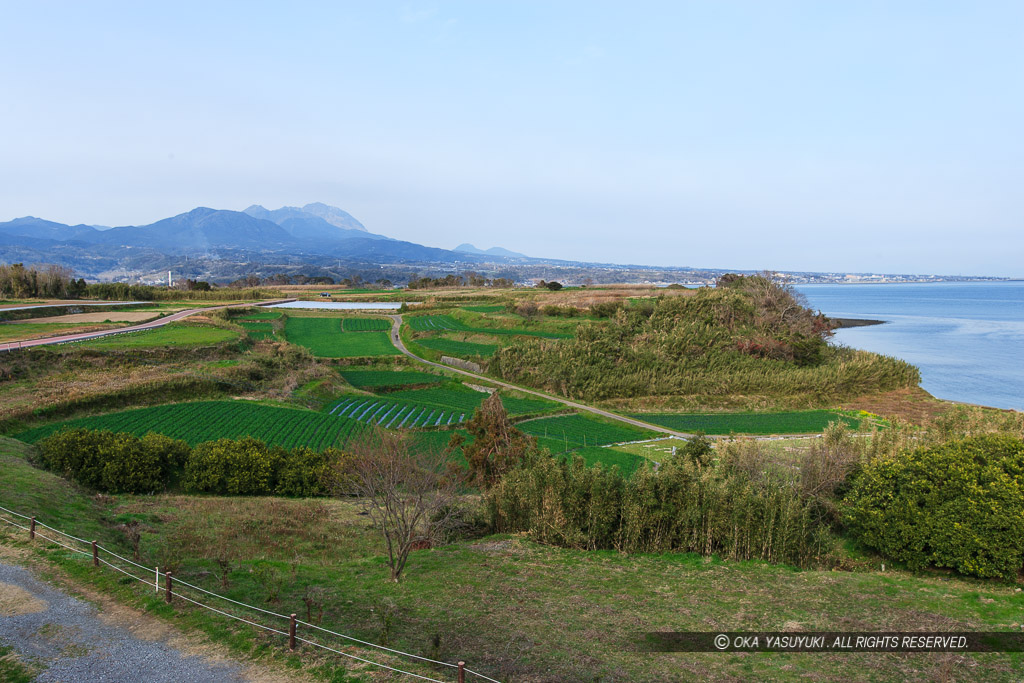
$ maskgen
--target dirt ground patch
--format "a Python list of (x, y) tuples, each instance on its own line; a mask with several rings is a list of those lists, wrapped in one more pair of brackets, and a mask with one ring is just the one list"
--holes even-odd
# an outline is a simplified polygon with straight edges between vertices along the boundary
[(924, 424), (952, 408), (953, 404), (935, 398), (919, 387), (912, 387), (876, 394), (864, 396), (845, 402), (842, 407), (851, 410), (864, 410), (888, 418), (899, 418), (913, 424)]
[(0, 581), (0, 617), (7, 617), (24, 614), (30, 614), (44, 611), (48, 605), (45, 601), (37, 598), (27, 591), (17, 586)]
[(151, 311), (103, 311), (27, 319), (20, 321), (12, 321), (12, 324), (25, 323), (60, 323), (79, 324), (113, 322), (140, 322), (154, 318), (157, 314)]

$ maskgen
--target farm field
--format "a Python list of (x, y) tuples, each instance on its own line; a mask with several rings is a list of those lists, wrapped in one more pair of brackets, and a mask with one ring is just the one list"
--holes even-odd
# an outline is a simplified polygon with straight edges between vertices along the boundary
[(443, 354), (459, 357), (479, 357), (486, 358), (492, 356), (496, 352), (498, 345), (485, 344), (455, 340), (442, 337), (417, 339), (413, 342), (428, 349), (437, 351)]
[(347, 332), (380, 331), (387, 331), (391, 329), (392, 324), (390, 320), (378, 318), (353, 318), (347, 317), (342, 319), (342, 331)]
[(548, 338), (570, 338), (572, 334), (532, 330), (520, 328), (484, 327), (470, 327), (447, 315), (428, 315), (424, 316), (409, 317), (407, 321), (411, 329), (415, 331), (428, 332), (432, 331), (443, 332), (469, 332), (499, 335), (534, 336)]
[(474, 306), (467, 306), (461, 307), (463, 310), (480, 313), (493, 313), (505, 310), (505, 305), (476, 305)]
[[(459, 386), (459, 388), (448, 387), (398, 391), (381, 396), (366, 396), (344, 397), (331, 407), (329, 414), (347, 417), (361, 422), (378, 425), (387, 428), (433, 427), (460, 424), (470, 419), (474, 411), (486, 398), (488, 394)], [(541, 400), (525, 399), (502, 395), (501, 400), (509, 415), (519, 415), (540, 412), (557, 408), (557, 404)]]
[(235, 331), (214, 327), (188, 324), (170, 323), (164, 326), (148, 330), (115, 335), (74, 343), (83, 347), (102, 349), (125, 348), (148, 348), (164, 346), (195, 346), (217, 344), (239, 338)]
[(242, 438), (248, 436), (288, 448), (307, 446), (318, 450), (329, 447), (342, 447), (351, 435), (358, 433), (363, 428), (358, 422), (317, 412), (259, 404), (246, 401), (204, 401), (156, 406), (70, 420), (39, 427), (14, 435), (20, 440), (33, 443), (63, 428), (83, 428), (130, 432), (140, 436), (152, 431), (195, 444), (221, 438)]
[(434, 384), (442, 382), (445, 378), (439, 375), (420, 371), (404, 370), (395, 371), (385, 370), (347, 370), (341, 370), (340, 374), (353, 386), (359, 388), (386, 388), (425, 384)]
[(763, 435), (774, 434), (796, 434), (819, 433), (825, 429), (830, 422), (839, 421), (854, 429), (860, 428), (861, 419), (832, 410), (808, 410), (770, 413), (723, 413), (689, 414), (656, 413), (634, 414), (631, 417), (683, 432), (700, 432), (719, 435), (735, 433)]
[(44, 323), (29, 322), (31, 323), (10, 323), (0, 324), (0, 343), (12, 341), (33, 339), (42, 337), (57, 336), (71, 333), (115, 328), (122, 326), (118, 324)]
[[(656, 433), (623, 424), (607, 422), (584, 415), (574, 414), (523, 421), (516, 425), (521, 431), (536, 437), (554, 452), (558, 452), (578, 447), (597, 446), (614, 443), (639, 440), (653, 437)], [(556, 443), (564, 447), (554, 450)]]
[(274, 338), (273, 323), (269, 322), (244, 322), (237, 322), (242, 328), (246, 330), (248, 334), (251, 338), (256, 340)]
[(261, 311), (241, 314), (237, 319), (243, 321), (271, 321), (279, 319), (282, 315), (282, 311), (260, 310)]
[(392, 345), (388, 332), (343, 332), (341, 328), (341, 319), (337, 317), (305, 317), (289, 316), (285, 329), (285, 335), (289, 342), (306, 347), (317, 357), (340, 358), (372, 356), (401, 355), (399, 351)]

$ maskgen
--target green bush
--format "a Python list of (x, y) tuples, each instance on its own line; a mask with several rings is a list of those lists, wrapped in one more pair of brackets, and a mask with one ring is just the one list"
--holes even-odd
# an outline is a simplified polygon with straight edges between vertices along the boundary
[(148, 434), (142, 438), (126, 433), (80, 429), (74, 429), (56, 433), (39, 443), (42, 463), (46, 467), (92, 489), (114, 493), (148, 493), (165, 490), (171, 471), (182, 464), (189, 451), (187, 443), (156, 434)]
[(280, 466), (276, 479), (275, 491), (278, 495), (304, 497), (326, 495), (334, 488), (335, 466), (345, 457), (343, 453), (335, 449), (317, 451), (301, 446), (290, 452), (283, 453), (278, 461)]
[(262, 495), (272, 493), (275, 475), (280, 465), (283, 449), (269, 447), (262, 441), (248, 437), (240, 440), (223, 439), (199, 444), (193, 449), (186, 463), (183, 484), (187, 491), (237, 495)]
[(930, 566), (952, 568), (964, 574), (985, 577), (1015, 578), (1024, 566), (1024, 440), (1007, 436), (982, 436), (904, 452), (895, 457), (875, 459), (866, 465), (854, 482), (843, 503), (843, 517), (854, 537), (867, 546), (914, 569)]

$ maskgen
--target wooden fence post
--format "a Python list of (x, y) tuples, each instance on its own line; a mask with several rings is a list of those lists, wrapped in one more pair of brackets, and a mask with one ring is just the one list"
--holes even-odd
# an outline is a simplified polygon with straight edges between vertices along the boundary
[(97, 567), (99, 566), (98, 552), (97, 543), (96, 541), (92, 541), (92, 545), (93, 565)]
[(172, 574), (169, 570), (165, 572), (166, 584), (166, 601), (169, 605), (172, 601)]
[(465, 661), (458, 661), (458, 683), (465, 683)]
[(34, 540), (35, 536), (36, 518), (33, 516), (30, 521), (30, 529), (29, 531), (30, 535), (30, 539)]
[(289, 646), (290, 650), (294, 650), (296, 646), (296, 614), (292, 613), (290, 616), (289, 639)]

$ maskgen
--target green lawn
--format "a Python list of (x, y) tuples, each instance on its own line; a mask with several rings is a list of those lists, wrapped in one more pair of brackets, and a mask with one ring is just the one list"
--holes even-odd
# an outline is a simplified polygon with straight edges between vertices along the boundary
[(830, 422), (840, 421), (855, 429), (861, 425), (859, 419), (831, 410), (809, 410), (771, 413), (723, 413), (689, 414), (655, 413), (633, 414), (634, 418), (682, 432), (703, 432), (709, 434), (798, 434), (819, 433), (825, 429)]
[(164, 326), (149, 330), (114, 335), (76, 343), (84, 347), (103, 349), (124, 348), (144, 348), (164, 346), (196, 346), (217, 344), (235, 339), (239, 336), (235, 331), (215, 327), (186, 324), (171, 323)]
[(285, 334), (288, 341), (308, 348), (315, 356), (331, 358), (400, 355), (399, 351), (392, 345), (388, 332), (343, 332), (341, 328), (341, 319), (336, 317), (303, 317), (289, 316), (285, 329)]

